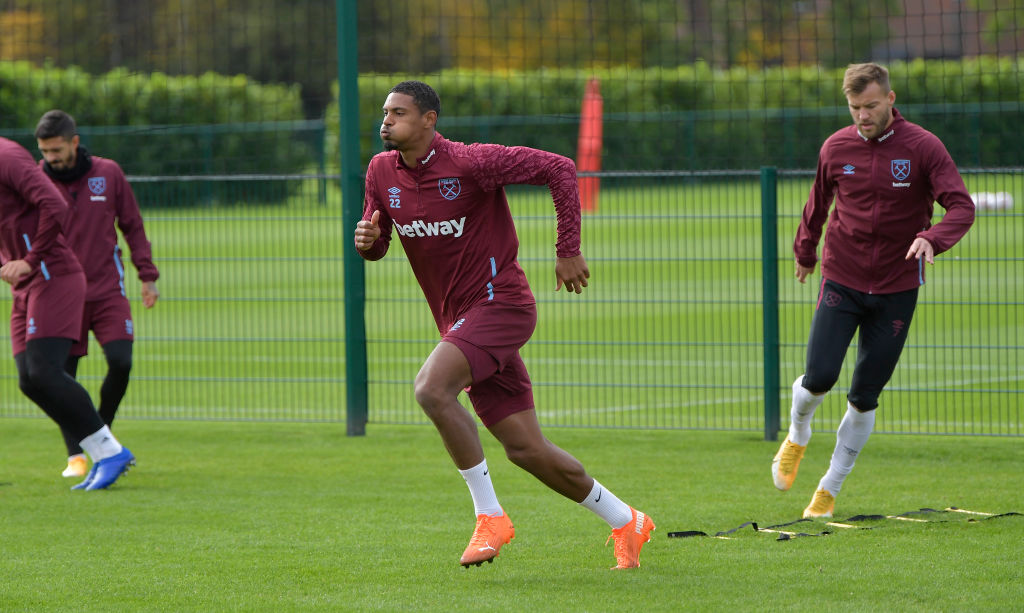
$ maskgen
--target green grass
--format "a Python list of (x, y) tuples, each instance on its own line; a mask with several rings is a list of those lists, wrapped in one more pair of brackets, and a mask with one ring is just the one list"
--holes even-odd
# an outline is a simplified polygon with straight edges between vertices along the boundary
[[(669, 531), (700, 530), (711, 533), (756, 520), (762, 527), (798, 518), (830, 456), (835, 436), (816, 433), (793, 490), (782, 494), (772, 487), (768, 470), (776, 445), (744, 432), (686, 432), (547, 428), (550, 439), (578, 457), (594, 476), (628, 502), (649, 512), (658, 526), (637, 571), (613, 572), (607, 526), (591, 513), (558, 496), (509, 463), (486, 432), (482, 433), (499, 497), (516, 524), (517, 536), (493, 564), (464, 570), (456, 563), (474, 525), (469, 495), (432, 427), (371, 425), (367, 437), (347, 438), (341, 424), (241, 423), (125, 420), (117, 425), (118, 436), (136, 452), (140, 463), (108, 492), (71, 492), (59, 474), (61, 445), (54, 425), (45, 419), (5, 419), (0, 432), (0, 610), (7, 611), (480, 611), (675, 611), (682, 610), (1005, 611), (1024, 602), (1024, 573), (1019, 562), (1024, 516), (969, 523), (959, 515), (947, 523), (919, 524), (887, 520), (870, 530), (838, 530), (827, 536), (784, 541), (745, 527), (728, 540), (708, 538), (668, 539)], [(1024, 449), (1016, 438), (888, 435), (873, 437), (840, 495), (835, 515), (896, 514), (924, 507), (1022, 513)]]

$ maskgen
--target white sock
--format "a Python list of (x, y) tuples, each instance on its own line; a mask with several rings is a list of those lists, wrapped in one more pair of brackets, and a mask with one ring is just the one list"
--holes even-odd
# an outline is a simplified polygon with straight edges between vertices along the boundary
[(501, 516), (503, 512), (495, 493), (485, 459), (482, 463), (469, 469), (459, 471), (467, 483), (474, 503), (476, 515)]
[(791, 410), (791, 421), (789, 429), (788, 439), (797, 445), (806, 446), (812, 434), (810, 424), (816, 409), (823, 401), (825, 394), (815, 395), (802, 386), (803, 374), (794, 383), (792, 387), (793, 393), (793, 398)]
[(829, 469), (819, 483), (819, 489), (824, 489), (834, 496), (838, 496), (844, 479), (853, 469), (857, 456), (867, 441), (873, 429), (875, 418), (875, 411), (860, 412), (848, 403), (848, 409), (842, 420), (838, 429), (836, 446), (830, 462)]
[(630, 507), (619, 499), (611, 492), (599, 484), (595, 478), (592, 490), (584, 500), (578, 503), (592, 511), (603, 519), (614, 529), (622, 528), (632, 520), (632, 513)]
[(93, 463), (115, 455), (121, 452), (123, 448), (111, 432), (108, 426), (104, 425), (103, 427), (80, 441), (80, 445), (83, 449), (92, 459)]

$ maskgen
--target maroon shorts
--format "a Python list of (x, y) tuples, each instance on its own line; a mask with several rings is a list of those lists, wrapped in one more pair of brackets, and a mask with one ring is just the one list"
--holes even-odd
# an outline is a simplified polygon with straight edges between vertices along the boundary
[(82, 319), (86, 285), (84, 273), (79, 272), (46, 279), (41, 275), (28, 286), (14, 293), (11, 316), (11, 339), (13, 354), (18, 355), (26, 350), (28, 341), (44, 338), (65, 338), (74, 340), (79, 337)]
[(85, 356), (88, 352), (88, 334), (91, 328), (97, 341), (101, 346), (113, 341), (123, 340), (134, 341), (134, 331), (129, 302), (127, 298), (118, 293), (106, 299), (87, 301), (85, 305), (80, 332), (70, 351), (71, 356)]
[(534, 408), (531, 380), (518, 351), (531, 336), (536, 325), (537, 314), (535, 304), (507, 306), (492, 303), (474, 308), (467, 312), (443, 335), (442, 340), (458, 347), (466, 357), (471, 368), (472, 384), (467, 393), (477, 414), (485, 426), (490, 427), (512, 414)]

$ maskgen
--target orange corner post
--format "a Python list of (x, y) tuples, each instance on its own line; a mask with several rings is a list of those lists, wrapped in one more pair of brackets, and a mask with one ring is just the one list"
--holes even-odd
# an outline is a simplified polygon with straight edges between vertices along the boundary
[[(600, 92), (599, 79), (593, 78), (588, 82), (583, 98), (578, 143), (577, 170), (582, 173), (595, 173), (601, 170), (601, 157), (603, 142), (603, 102)], [(592, 212), (597, 210), (600, 181), (599, 176), (580, 176), (578, 182), (582, 211)]]

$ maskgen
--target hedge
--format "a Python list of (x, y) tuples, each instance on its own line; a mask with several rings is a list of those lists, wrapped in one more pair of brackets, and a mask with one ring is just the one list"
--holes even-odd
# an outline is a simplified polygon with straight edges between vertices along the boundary
[[(539, 147), (575, 158), (580, 106), (586, 82), (592, 77), (600, 79), (604, 113), (604, 170), (665, 170), (754, 169), (766, 164), (784, 168), (813, 168), (823, 139), (850, 121), (841, 87), (844, 68), (828, 69), (815, 66), (716, 69), (702, 63), (672, 68), (553, 69), (496, 73), (472, 70), (447, 70), (431, 75), (364, 74), (359, 77), (361, 148), (365, 161), (381, 148), (377, 134), (381, 106), (389, 90), (396, 82), (414, 77), (432, 84), (442, 97), (442, 111), (437, 127), (446, 137), (467, 142), (492, 142)], [(1024, 162), (1017, 132), (1007, 126), (1021, 126), (1023, 57), (974, 57), (961, 60), (917, 60), (889, 63), (898, 108), (905, 116), (940, 136), (960, 166), (1015, 166)], [(327, 110), (328, 158), (337, 167), (337, 102)]]
[[(242, 173), (285, 173), (305, 171), (322, 154), (322, 139), (313, 139), (296, 127), (305, 127), (299, 85), (264, 85), (242, 75), (228, 76), (211, 73), (195, 76), (170, 76), (162, 73), (140, 74), (121, 69), (95, 76), (76, 68), (41, 67), (27, 62), (0, 62), (0, 131), (35, 152), (34, 129), (43, 112), (57, 107), (75, 116), (84, 143), (93, 153), (116, 160), (129, 175), (198, 175)], [(141, 201), (147, 204), (186, 204), (194, 199), (226, 201), (247, 200), (280, 200), (282, 195), (267, 190), (265, 184), (249, 190), (230, 189), (212, 182), (207, 185), (188, 184), (159, 186), (142, 183), (135, 187)]]

